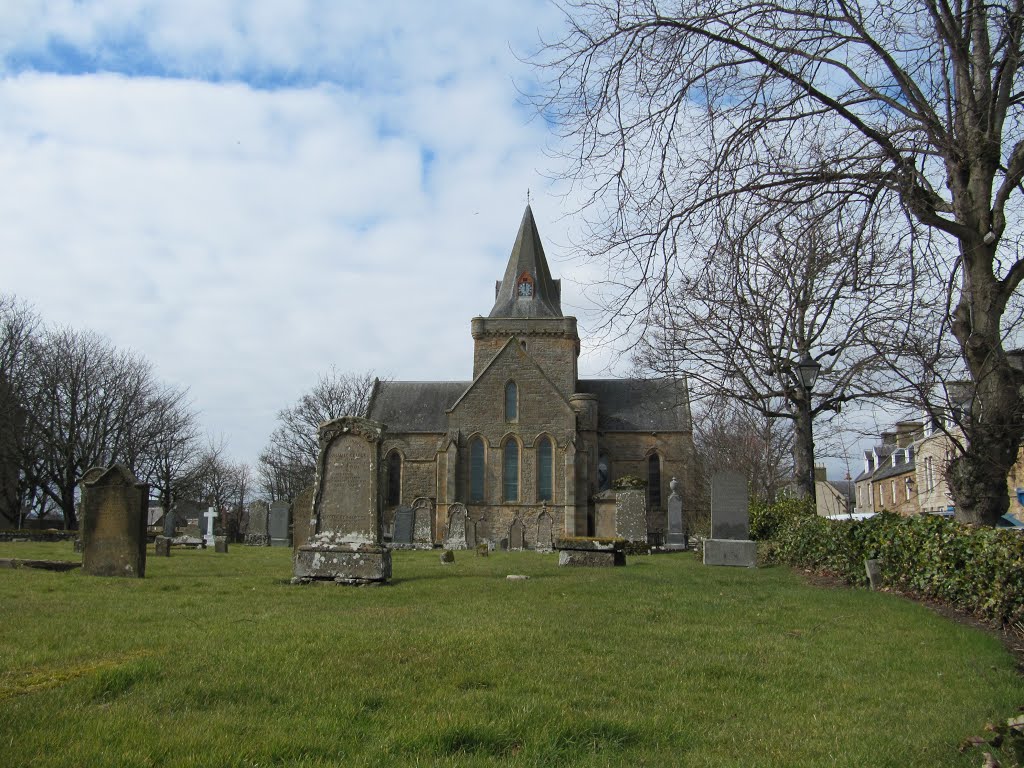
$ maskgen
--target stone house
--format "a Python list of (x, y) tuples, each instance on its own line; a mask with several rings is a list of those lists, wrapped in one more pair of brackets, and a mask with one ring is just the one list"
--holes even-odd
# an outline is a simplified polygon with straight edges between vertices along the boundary
[(865, 453), (865, 468), (855, 480), (856, 513), (887, 511), (908, 515), (919, 513), (916, 462), (918, 445), (923, 436), (923, 424), (916, 421), (905, 421), (897, 424), (894, 431), (882, 433), (882, 442)]
[(554, 535), (593, 535), (595, 528), (595, 496), (625, 474), (645, 479), (649, 536), (656, 541), (664, 529), (670, 480), (678, 477), (686, 500), (693, 498), (693, 439), (686, 381), (665, 379), (579, 379), (577, 364), (580, 348), (576, 318), (562, 313), (560, 281), (552, 278), (532, 211), (527, 206), (502, 279), (497, 281), (493, 305), (488, 315), (471, 318), (470, 329), (474, 347), (472, 378), (460, 381), (375, 381), (368, 408), (368, 418), (384, 425), (379, 465), (380, 513), (385, 529), (392, 525), (397, 507), (431, 503), (435, 510), (435, 542), (443, 537), (449, 504), (464, 503), (480, 537), (501, 541), (517, 518), (525, 525), (528, 546), (541, 514), (550, 516)]

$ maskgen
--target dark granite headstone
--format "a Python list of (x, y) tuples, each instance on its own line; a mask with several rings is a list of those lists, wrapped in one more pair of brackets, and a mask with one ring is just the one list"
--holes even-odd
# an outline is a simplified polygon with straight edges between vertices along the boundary
[(472, 518), (467, 518), (465, 526), (465, 548), (472, 549), (476, 547), (478, 540), (478, 522), (471, 519)]
[(524, 547), (524, 541), (525, 527), (521, 519), (517, 517), (513, 521), (510, 526), (509, 533), (509, 549), (514, 550), (522, 550)]
[(127, 467), (116, 464), (107, 469), (94, 468), (87, 473), (88, 480), (82, 482), (82, 512), (83, 570), (90, 575), (144, 577), (147, 539), (146, 534), (149, 490), (147, 484), (139, 483)]
[(290, 526), (291, 522), (291, 504), (286, 500), (280, 499), (273, 502), (270, 507), (268, 526), (271, 546), (291, 546)]
[(392, 543), (401, 546), (405, 545), (412, 546), (414, 542), (415, 511), (412, 507), (402, 506), (397, 509), (395, 514), (394, 531), (392, 538)]
[(704, 564), (749, 567), (756, 567), (756, 543), (749, 539), (749, 516), (747, 482), (746, 477), (740, 472), (727, 471), (714, 474), (712, 482), (711, 519), (712, 536), (704, 542)]
[(381, 584), (391, 578), (391, 550), (382, 544), (379, 511), (379, 453), (383, 424), (356, 417), (343, 417), (321, 425), (319, 435), (320, 450), (317, 467), (317, 487), (314, 500), (315, 534), (295, 552), (293, 582), (330, 581), (347, 584)]

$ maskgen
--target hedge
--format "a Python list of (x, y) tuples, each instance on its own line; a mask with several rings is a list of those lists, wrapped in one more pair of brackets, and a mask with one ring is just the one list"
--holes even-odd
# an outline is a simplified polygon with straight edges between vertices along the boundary
[(945, 602), (1002, 624), (1024, 622), (1024, 533), (1010, 529), (996, 529), (963, 525), (944, 517), (924, 515), (905, 518), (885, 512), (863, 521), (836, 521), (805, 514), (788, 514), (774, 526), (769, 544), (763, 548), (766, 561), (831, 573), (852, 584), (867, 585), (864, 560), (876, 558), (882, 560), (882, 574), (887, 583), (900, 590)]

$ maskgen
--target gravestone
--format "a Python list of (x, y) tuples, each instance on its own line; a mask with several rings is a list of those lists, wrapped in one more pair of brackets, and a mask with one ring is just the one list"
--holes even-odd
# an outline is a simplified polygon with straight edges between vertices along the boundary
[(164, 513), (163, 524), (163, 536), (169, 539), (173, 539), (176, 533), (176, 514), (173, 509), (169, 509)]
[(228, 540), (226, 536), (215, 536), (214, 541), (215, 553), (221, 553), (226, 554), (228, 551)]
[(537, 518), (537, 534), (536, 538), (537, 544), (537, 550), (543, 552), (550, 552), (553, 548), (553, 520), (545, 506)]
[(313, 503), (315, 492), (315, 486), (311, 485), (301, 491), (294, 499), (292, 505), (292, 516), (293, 520), (292, 533), (293, 549), (297, 552), (299, 547), (306, 543), (315, 533), (316, 521), (314, 516)]
[(205, 531), (203, 538), (205, 546), (212, 547), (215, 543), (214, 522), (218, 515), (214, 507), (209, 507), (203, 516), (206, 522)]
[(248, 516), (244, 542), (245, 546), (270, 546), (270, 541), (268, 524), (269, 520), (269, 506), (266, 501), (258, 500), (250, 504), (248, 511)]
[(623, 489), (615, 491), (615, 537), (631, 542), (647, 543), (647, 527), (646, 494), (644, 490)]
[(467, 517), (465, 528), (465, 544), (467, 549), (473, 549), (477, 546), (478, 539), (477, 535), (478, 531), (478, 522)]
[(742, 473), (730, 471), (716, 473), (712, 480), (711, 521), (711, 538), (704, 541), (704, 565), (756, 567), (756, 543), (749, 539), (749, 512), (747, 480)]
[(270, 507), (268, 526), (271, 546), (280, 547), (291, 547), (290, 529), (291, 519), (291, 506), (287, 500), (280, 499), (273, 502)]
[(513, 521), (510, 526), (509, 533), (509, 550), (522, 550), (524, 547), (524, 541), (525, 527), (521, 519), (517, 517)]
[(147, 539), (146, 530), (149, 490), (147, 484), (139, 483), (128, 468), (118, 463), (108, 468), (92, 468), (81, 482), (82, 503), (81, 535), (83, 544), (82, 563), (83, 570), (90, 575), (144, 577)]
[(421, 497), (414, 500), (413, 505), (415, 512), (414, 534), (413, 541), (417, 548), (429, 549), (433, 547), (434, 541), (434, 521), (435, 517), (433, 500), (425, 497)]
[(171, 538), (163, 535), (159, 535), (155, 537), (154, 542), (155, 555), (159, 557), (169, 557), (171, 553)]
[(184, 530), (181, 536), (193, 539), (197, 539), (201, 541), (203, 537), (203, 533), (201, 528), (199, 518), (195, 519), (188, 519)]
[(380, 443), (384, 425), (359, 417), (344, 417), (322, 424), (319, 431), (319, 454), (317, 466), (317, 485), (314, 498), (315, 534), (295, 552), (293, 584), (329, 581), (341, 584), (381, 584), (391, 579), (391, 550), (382, 543), (379, 509), (379, 483)]
[(448, 509), (448, 519), (444, 543), (444, 547), (449, 550), (466, 549), (467, 545), (467, 528), (468, 512), (464, 504), (457, 502), (450, 505)]
[(405, 506), (401, 506), (395, 511), (394, 528), (394, 532), (392, 536), (392, 543), (397, 547), (406, 547), (411, 548), (414, 542), (415, 510), (411, 507)]
[(688, 544), (688, 534), (683, 516), (683, 501), (678, 492), (679, 481), (673, 477), (670, 483), (671, 493), (668, 500), (666, 549), (686, 549)]

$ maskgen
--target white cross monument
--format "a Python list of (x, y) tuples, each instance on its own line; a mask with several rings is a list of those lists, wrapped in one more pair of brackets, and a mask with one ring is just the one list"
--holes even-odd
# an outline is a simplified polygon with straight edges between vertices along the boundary
[(214, 507), (209, 507), (208, 510), (204, 515), (207, 520), (207, 531), (204, 537), (205, 546), (212, 547), (215, 545), (214, 530), (214, 519), (218, 516)]

